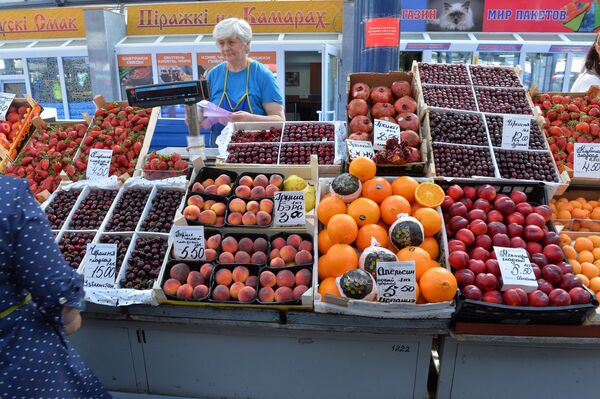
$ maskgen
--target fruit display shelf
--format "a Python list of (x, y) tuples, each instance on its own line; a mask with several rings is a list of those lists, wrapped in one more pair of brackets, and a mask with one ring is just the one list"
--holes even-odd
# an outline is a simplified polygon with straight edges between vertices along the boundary
[(29, 139), (35, 129), (31, 125), (34, 118), (40, 115), (43, 109), (33, 98), (27, 96), (24, 98), (14, 98), (9, 108), (6, 113), (6, 121), (0, 121), (0, 173), (3, 172), (10, 161), (16, 158)]

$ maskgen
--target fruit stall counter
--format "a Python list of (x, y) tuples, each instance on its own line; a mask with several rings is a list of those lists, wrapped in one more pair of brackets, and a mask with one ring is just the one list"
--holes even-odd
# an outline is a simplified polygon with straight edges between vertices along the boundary
[(268, 398), (282, 397), (289, 398), (366, 398), (376, 390), (379, 398), (427, 398), (427, 386), (433, 337), (447, 333), (447, 320), (375, 320), (371, 318), (322, 314), (298, 311), (281, 312), (269, 309), (246, 309), (176, 306), (163, 305), (155, 307), (137, 305), (124, 308), (112, 308), (90, 304), (84, 315), (83, 329), (71, 337), (71, 342), (107, 388), (119, 397), (129, 397), (124, 393), (137, 393), (194, 398), (223, 397)]

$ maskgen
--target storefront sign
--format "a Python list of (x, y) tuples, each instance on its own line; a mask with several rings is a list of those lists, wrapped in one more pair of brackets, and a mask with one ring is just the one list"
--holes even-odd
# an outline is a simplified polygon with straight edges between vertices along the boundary
[(193, 76), (192, 63), (192, 54), (182, 54), (156, 54), (158, 69), (159, 83), (164, 83), (184, 81), (192, 80)]
[(281, 191), (274, 194), (274, 225), (278, 227), (304, 226), (306, 222), (305, 216), (305, 199), (303, 191)]
[(184, 34), (210, 34), (217, 23), (224, 19), (232, 17), (245, 19), (252, 27), (254, 33), (275, 32), (342, 32), (343, 0), (327, 1), (306, 1), (206, 2), (201, 2), (178, 4), (176, 8), (171, 4), (152, 4), (136, 6), (129, 6), (127, 10), (127, 35)]
[(117, 244), (109, 244), (91, 243), (87, 245), (87, 250), (85, 259), (84, 284), (84, 288), (114, 288), (115, 278), (117, 255)]
[(374, 143), (373, 146), (375, 150), (384, 150), (387, 140), (394, 137), (399, 138), (400, 136), (400, 128), (398, 124), (378, 119), (375, 119), (373, 125), (373, 139)]
[(203, 260), (205, 257), (205, 243), (204, 226), (174, 226), (171, 234), (173, 241), (174, 254), (176, 259), (184, 259)]
[(600, 144), (584, 143), (575, 143), (574, 146), (574, 177), (591, 178), (600, 179)]
[(377, 301), (381, 303), (416, 303), (416, 267), (414, 261), (401, 261), (399, 262), (377, 262), (376, 274), (377, 290)]
[(565, 52), (570, 53), (570, 52), (577, 53), (586, 53), (590, 50), (590, 46), (578, 46), (556, 45), (552, 45), (549, 50), (550, 53), (561, 53)]
[(479, 44), (477, 50), (481, 52), (519, 52), (523, 46), (521, 44)]
[(86, 172), (86, 179), (91, 180), (102, 179), (108, 177), (112, 158), (112, 149), (98, 149), (92, 148), (89, 154)]
[(11, 10), (4, 10), (0, 11), (0, 40), (14, 40), (38, 38), (48, 39), (49, 38), (63, 38), (86, 37), (83, 8), (51, 8), (53, 9)]
[(373, 145), (370, 141), (356, 140), (350, 140), (346, 140), (349, 158), (350, 160), (354, 159), (358, 157), (366, 157), (373, 160), (374, 154), (374, 150)]
[(14, 99), (16, 95), (12, 93), (0, 93), (0, 121), (5, 121), (7, 112)]
[(378, 47), (398, 47), (400, 38), (400, 22), (399, 18), (374, 18), (365, 20), (365, 48)]
[(497, 257), (502, 278), (503, 284), (501, 289), (504, 291), (513, 288), (521, 288), (526, 292), (532, 292), (538, 288), (538, 284), (529, 259), (527, 251), (523, 248), (494, 247), (494, 251)]
[(119, 77), (124, 98), (128, 97), (124, 94), (126, 88), (140, 86), (154, 83), (152, 67), (152, 56), (149, 54), (121, 54), (117, 56), (119, 71)]
[[(215, 52), (213, 53), (197, 53), (198, 72), (198, 76), (202, 76), (208, 70), (224, 61), (224, 59), (220, 53)], [(276, 52), (251, 52), (247, 55), (251, 58), (264, 64), (271, 72), (276, 73)]]
[(407, 43), (406, 49), (409, 50), (448, 50), (450, 47), (450, 43)]
[(501, 148), (509, 149), (528, 150), (529, 146), (531, 122), (531, 118), (529, 116), (505, 115), (503, 118), (503, 130)]

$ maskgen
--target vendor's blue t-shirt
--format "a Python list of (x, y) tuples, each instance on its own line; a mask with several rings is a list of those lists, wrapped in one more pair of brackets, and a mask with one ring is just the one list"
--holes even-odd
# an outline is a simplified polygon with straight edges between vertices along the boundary
[[(274, 74), (261, 63), (256, 61), (250, 63), (250, 71), (248, 83), (248, 90), (253, 114), (266, 115), (263, 104), (273, 102), (283, 105), (283, 96)], [(247, 68), (241, 71), (228, 73), (227, 94), (233, 107), (237, 104), (240, 98), (245, 94), (246, 88)], [(211, 103), (219, 105), (223, 92), (226, 69), (226, 63), (223, 62), (209, 71), (207, 75), (207, 79), (210, 83), (211, 95)], [(222, 108), (228, 99), (223, 98)]]

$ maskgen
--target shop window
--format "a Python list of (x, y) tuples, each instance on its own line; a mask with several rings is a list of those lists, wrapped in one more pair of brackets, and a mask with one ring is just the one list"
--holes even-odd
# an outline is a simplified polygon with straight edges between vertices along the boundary
[(23, 75), (23, 68), (22, 59), (18, 58), (12, 59), (0, 59), (0, 75)]
[(562, 88), (565, 74), (566, 57), (566, 53), (556, 53), (552, 54), (538, 53), (527, 53), (526, 62), (523, 77), (523, 83), (527, 88), (534, 84), (537, 85), (539, 91), (544, 91), (563, 92)]
[(79, 120), (84, 112), (91, 114), (95, 111), (95, 107), (92, 101), (92, 95), (88, 57), (65, 57), (63, 60), (63, 66), (70, 118)]
[(24, 98), (26, 93), (26, 86), (24, 82), (4, 82), (3, 86), (1, 91), (7, 93), (11, 93), (15, 94), (17, 98)]
[(468, 52), (461, 52), (439, 51), (432, 51), (432, 55), (431, 60), (432, 63), (443, 63), (454, 64), (461, 63), (463, 64), (467, 63), (471, 63), (472, 59), (472, 53)]
[(31, 85), (32, 97), (44, 107), (57, 108), (57, 118), (61, 120), (65, 118), (58, 66), (57, 58), (53, 57), (46, 58), (31, 58), (27, 59), (27, 63), (29, 71), (29, 77)]

